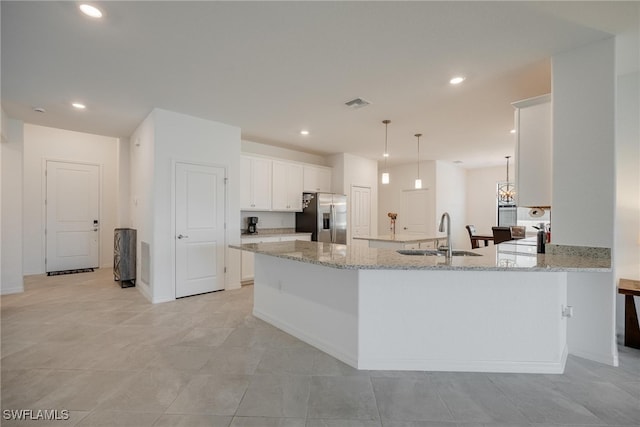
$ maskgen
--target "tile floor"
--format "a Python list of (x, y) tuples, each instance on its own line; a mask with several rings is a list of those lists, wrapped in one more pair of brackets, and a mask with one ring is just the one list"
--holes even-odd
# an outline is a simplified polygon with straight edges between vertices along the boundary
[(49, 425), (105, 426), (322, 427), (473, 427), (640, 426), (640, 351), (620, 347), (621, 367), (614, 368), (571, 356), (564, 375), (552, 375), (358, 371), (251, 316), (252, 287), (208, 294), (151, 306), (135, 288), (120, 289), (108, 268), (96, 272), (54, 277), (28, 276), (25, 293), (1, 298), (1, 397), (2, 409), (49, 409), (70, 411), (68, 421), (1, 421), (2, 426)]

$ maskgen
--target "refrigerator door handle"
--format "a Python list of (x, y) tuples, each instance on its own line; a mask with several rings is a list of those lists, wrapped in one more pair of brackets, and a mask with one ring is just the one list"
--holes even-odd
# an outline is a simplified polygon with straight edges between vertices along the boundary
[(335, 205), (331, 203), (330, 208), (330, 214), (331, 220), (330, 231), (331, 235), (330, 240), (331, 238), (331, 243), (335, 243), (337, 237), (336, 236), (336, 218)]

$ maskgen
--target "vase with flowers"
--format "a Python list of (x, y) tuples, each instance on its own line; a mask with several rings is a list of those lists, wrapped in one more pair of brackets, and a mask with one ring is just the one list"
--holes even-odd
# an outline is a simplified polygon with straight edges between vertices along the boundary
[(390, 212), (389, 211), (388, 216), (390, 219), (390, 231), (391, 235), (395, 235), (395, 228), (397, 216), (398, 214), (396, 213)]

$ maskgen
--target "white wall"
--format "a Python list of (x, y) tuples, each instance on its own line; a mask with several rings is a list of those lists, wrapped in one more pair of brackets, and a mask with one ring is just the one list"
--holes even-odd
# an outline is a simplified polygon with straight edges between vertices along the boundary
[[(638, 27), (631, 37), (627, 35), (616, 38), (616, 65), (617, 69), (616, 110), (616, 202), (615, 231), (613, 256), (616, 284), (620, 278), (640, 280), (640, 167), (640, 94), (640, 61), (639, 57), (640, 45)], [(624, 335), (624, 296), (617, 295), (616, 328), (619, 335)], [(640, 297), (634, 297), (636, 306), (640, 308)], [(638, 21), (640, 21), (640, 5), (638, 5)]]
[[(154, 300), (151, 285), (153, 278), (153, 227), (154, 221), (153, 200), (154, 168), (155, 164), (154, 157), (154, 134), (153, 111), (138, 127), (129, 139), (129, 168), (129, 226), (137, 230), (137, 261), (136, 265), (137, 289), (150, 300)], [(149, 245), (150, 251), (149, 257), (145, 256), (142, 249), (143, 242)], [(143, 274), (143, 270), (149, 273)]]
[(113, 230), (117, 227), (118, 209), (118, 157), (117, 152), (118, 140), (114, 138), (40, 126), (25, 123), (24, 130), (24, 256), (24, 275), (45, 273), (44, 254), (44, 169), (45, 160), (65, 161), (98, 164), (101, 170), (100, 239), (100, 267), (113, 267)]
[(615, 183), (614, 148), (615, 142), (614, 121), (615, 77), (614, 38), (555, 55), (552, 59), (553, 162), (552, 221), (554, 244), (602, 247), (612, 248), (613, 244), (613, 234)]
[(23, 148), (23, 122), (8, 118), (2, 110), (2, 142), (0, 142), (0, 193), (1, 197), (0, 216), (0, 294), (18, 293), (24, 291), (23, 280)]
[[(614, 241), (615, 187), (615, 134), (614, 130), (615, 108), (615, 40), (611, 38), (556, 55), (552, 58), (553, 170), (552, 205), (553, 209), (552, 227), (554, 244), (605, 247), (612, 248)], [(612, 364), (617, 364), (617, 350), (615, 336), (615, 292), (614, 273), (571, 274), (568, 289), (568, 304), (574, 306), (575, 316), (570, 320), (568, 338), (570, 353)], [(588, 331), (588, 337), (571, 331)]]
[(130, 214), (130, 199), (130, 153), (129, 138), (119, 138), (117, 145), (118, 171), (117, 184), (118, 209), (116, 223), (118, 227), (131, 227)]
[(364, 158), (347, 153), (343, 153), (332, 156), (328, 159), (330, 164), (334, 167), (332, 175), (332, 191), (338, 193), (347, 195), (347, 202), (348, 213), (347, 242), (351, 242), (351, 190), (352, 186), (370, 187), (371, 191), (371, 232), (374, 233), (378, 228), (378, 217), (377, 213), (378, 199), (378, 171), (377, 162), (373, 160)]
[(326, 166), (327, 162), (324, 156), (278, 147), (245, 140), (241, 140), (241, 152), (248, 154), (255, 154), (278, 158), (288, 160)]
[(444, 212), (448, 212), (451, 220), (451, 243), (454, 248), (470, 247), (470, 243), (466, 229), (466, 171), (463, 169), (447, 161), (436, 161), (436, 209), (435, 214), (436, 226), (440, 222), (441, 216)]
[[(497, 206), (496, 195), (497, 183), (505, 180), (506, 176), (506, 167), (495, 167), (472, 169), (467, 170), (466, 175), (466, 202), (467, 208), (466, 221), (465, 225), (470, 224), (475, 226), (478, 234), (492, 234), (491, 227), (496, 226), (497, 222)], [(470, 241), (467, 246), (470, 247)]]
[[(389, 235), (389, 219), (387, 214), (390, 212), (395, 212), (399, 214), (396, 222), (396, 232), (401, 233), (406, 223), (407, 214), (406, 216), (403, 200), (402, 190), (413, 189), (417, 173), (417, 164), (413, 163), (389, 167), (388, 169), (390, 176), (390, 183), (385, 185), (379, 184), (378, 223), (378, 235)], [(420, 177), (422, 181), (422, 189), (428, 189), (435, 218), (437, 213), (436, 208), (436, 161), (424, 161), (420, 163)], [(438, 228), (434, 223), (434, 234)]]
[[(141, 137), (141, 149), (146, 142), (153, 146), (148, 149), (153, 150), (153, 179), (151, 184), (148, 179), (150, 166), (139, 155), (131, 158), (132, 176), (132, 197), (138, 197), (140, 207), (140, 189), (151, 185), (153, 198), (149, 200), (152, 210), (141, 210), (140, 215), (133, 216), (137, 222), (145, 221), (153, 225), (152, 234), (150, 239), (152, 259), (151, 267), (151, 298), (153, 302), (161, 302), (175, 299), (175, 245), (172, 206), (173, 169), (175, 162), (189, 162), (226, 167), (228, 180), (227, 189), (227, 244), (240, 244), (239, 174), (240, 166), (240, 128), (155, 108), (131, 139), (135, 148), (137, 139)], [(236, 250), (227, 249), (226, 258), (227, 273), (225, 284), (227, 289), (240, 287), (240, 253)], [(140, 161), (147, 170), (144, 174), (135, 177), (133, 172)], [(148, 238), (148, 229), (143, 232), (143, 237)]]

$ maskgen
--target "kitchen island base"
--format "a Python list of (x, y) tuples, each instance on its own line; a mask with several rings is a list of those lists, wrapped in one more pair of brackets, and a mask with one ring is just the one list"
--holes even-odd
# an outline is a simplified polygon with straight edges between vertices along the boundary
[(567, 355), (567, 321), (561, 311), (567, 305), (567, 280), (565, 272), (532, 272), (353, 269), (342, 269), (307, 263), (255, 253), (254, 315), (355, 368), (367, 370), (402, 370), (542, 373), (563, 373)]

